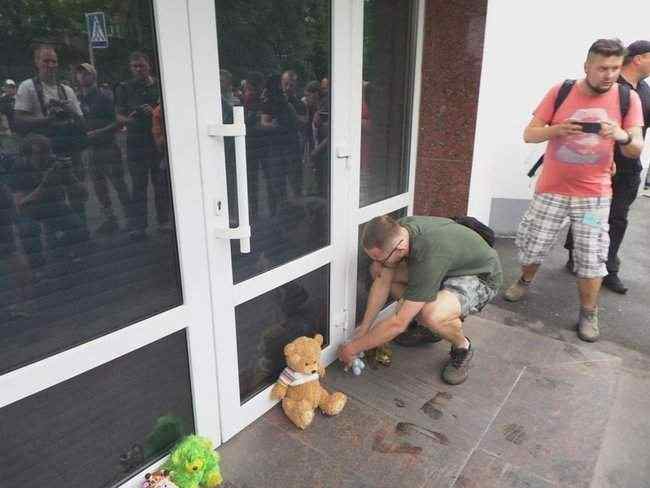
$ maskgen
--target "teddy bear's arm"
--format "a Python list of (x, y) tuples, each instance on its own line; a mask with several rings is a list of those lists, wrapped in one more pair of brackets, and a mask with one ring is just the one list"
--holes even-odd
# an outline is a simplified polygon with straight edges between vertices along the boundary
[(324, 366), (320, 363), (319, 364), (319, 369), (318, 373), (320, 377), (320, 378), (324, 378), (326, 374), (326, 370)]
[(286, 386), (279, 382), (276, 382), (271, 392), (271, 397), (274, 399), (282, 399), (286, 396), (287, 388)]

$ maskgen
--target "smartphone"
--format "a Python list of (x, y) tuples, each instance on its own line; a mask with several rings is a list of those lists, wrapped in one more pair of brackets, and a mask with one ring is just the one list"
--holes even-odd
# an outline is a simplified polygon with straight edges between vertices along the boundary
[(601, 123), (597, 122), (572, 122), (574, 123), (581, 126), (584, 133), (588, 133), (597, 134), (599, 133), (602, 127)]

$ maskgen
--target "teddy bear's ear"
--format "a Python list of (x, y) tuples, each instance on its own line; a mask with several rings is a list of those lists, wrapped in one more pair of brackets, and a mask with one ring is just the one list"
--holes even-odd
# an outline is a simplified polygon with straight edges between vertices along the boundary
[(288, 344), (284, 347), (284, 355), (287, 356), (288, 356), (294, 353), (296, 347), (294, 343), (293, 342)]
[(319, 346), (323, 346), (322, 345), (324, 341), (323, 336), (319, 334), (316, 334), (314, 338), (319, 345)]

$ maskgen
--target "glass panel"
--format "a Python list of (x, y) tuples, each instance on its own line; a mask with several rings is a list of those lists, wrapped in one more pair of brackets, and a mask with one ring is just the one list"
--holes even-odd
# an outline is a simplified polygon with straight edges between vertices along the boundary
[[(359, 226), (358, 250), (357, 283), (356, 318), (355, 323), (359, 323), (362, 319), (366, 307), (370, 289), (372, 285), (372, 279), (370, 273), (370, 266), (372, 262), (369, 257), (365, 253), (361, 244), (363, 225)], [(398, 219), (407, 215), (407, 209), (403, 208), (388, 214), (395, 219)]]
[[(225, 123), (231, 122), (233, 105), (243, 105), (246, 116), (249, 211), (252, 233), (250, 254), (240, 254), (237, 240), (232, 243), (234, 281), (237, 283), (325, 246), (329, 243), (330, 200), (329, 95), (331, 5), (329, 0), (258, 0), (243, 2), (235, 0), (216, 0), (221, 76), (222, 107)], [(234, 146), (232, 141), (226, 141), (226, 162), (229, 208), (232, 226), (237, 226), (237, 217)]]
[(236, 307), (237, 346), (239, 367), (240, 397), (242, 404), (276, 380), (285, 365), (283, 350), (285, 344), (300, 336), (306, 335), (312, 337), (317, 333), (323, 335), (325, 342), (323, 349), (329, 342), (329, 264), (285, 285), (260, 296)]
[(2, 486), (63, 488), (89, 486), (104, 487), (116, 484), (164, 455), (181, 435), (194, 432), (193, 412), (185, 331), (181, 331), (67, 381), (0, 409), (0, 471), (2, 475)]
[[(73, 2), (34, 1), (30, 2), (3, 2), (0, 12), (0, 74), (3, 85), (0, 111), (0, 373), (97, 337), (181, 304), (182, 300), (159, 82), (156, 72), (157, 54), (151, 1), (80, 0)], [(108, 47), (89, 50), (85, 12), (104, 12), (90, 19), (92, 40), (108, 42)]]
[(360, 201), (361, 207), (407, 191), (409, 158), (413, 69), (415, 38), (415, 0), (364, 0), (363, 96), (362, 109)]

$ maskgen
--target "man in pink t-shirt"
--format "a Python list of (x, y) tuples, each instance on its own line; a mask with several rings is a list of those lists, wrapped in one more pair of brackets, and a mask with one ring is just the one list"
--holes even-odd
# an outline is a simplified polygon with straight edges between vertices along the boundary
[(598, 295), (603, 277), (608, 273), (605, 265), (609, 245), (608, 220), (612, 192), (611, 177), (615, 169), (613, 157), (615, 142), (625, 156), (633, 158), (640, 155), (643, 145), (641, 130), (643, 119), (640, 100), (636, 92), (630, 91), (630, 105), (626, 117), (622, 120), (617, 81), (626, 51), (618, 39), (600, 39), (591, 46), (584, 66), (586, 77), (576, 82), (556, 112), (553, 107), (561, 85), (555, 86), (549, 91), (535, 111), (532, 119), (524, 131), (524, 141), (530, 143), (549, 142), (545, 153), (542, 173), (537, 184), (534, 197), (519, 226), (516, 242), (523, 275), (505, 291), (505, 298), (510, 301), (517, 301), (524, 297), (541, 263), (550, 250), (566, 221), (570, 222), (574, 236), (575, 246), (573, 256), (581, 304), (578, 322), (578, 335), (582, 340), (593, 342), (599, 338), (598, 313)]

